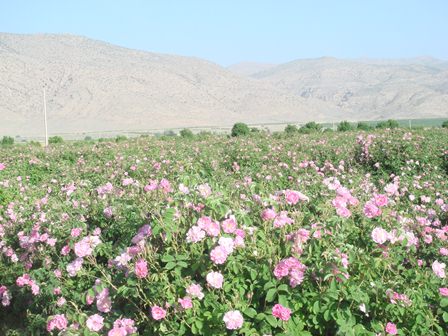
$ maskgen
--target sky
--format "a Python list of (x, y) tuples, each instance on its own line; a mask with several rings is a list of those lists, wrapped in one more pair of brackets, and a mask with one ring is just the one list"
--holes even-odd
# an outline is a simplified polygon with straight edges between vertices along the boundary
[(67, 33), (85, 36), (130, 48), (203, 58), (225, 66), (244, 61), (271, 63), (281, 63), (301, 58), (329, 57), (348, 58), (368, 57), (373, 58), (403, 58), (429, 56), (448, 60), (448, 0), (267, 0), (125, 0), (0, 0), (0, 31), (11, 33)]

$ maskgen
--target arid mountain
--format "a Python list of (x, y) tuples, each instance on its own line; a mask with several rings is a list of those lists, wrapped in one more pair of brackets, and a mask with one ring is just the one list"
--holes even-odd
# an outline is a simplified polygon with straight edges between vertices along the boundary
[(296, 61), (276, 66), (231, 66), (235, 72), (201, 59), (133, 50), (82, 37), (70, 35), (24, 35), (0, 33), (0, 135), (42, 136), (43, 90), (45, 86), (50, 134), (115, 130), (122, 131), (204, 126), (229, 126), (235, 122), (260, 123), (353, 120), (440, 117), (448, 116), (448, 63), (423, 57), (415, 60), (379, 61), (363, 60), (353, 61), (328, 58)]
[(241, 62), (228, 66), (227, 69), (228, 69), (235, 73), (245, 76), (250, 76), (260, 72), (265, 71), (272, 68), (276, 66), (276, 64), (267, 63), (247, 62)]
[[(273, 122), (309, 120), (308, 110), (325, 111), (325, 103), (318, 100), (313, 102), (277, 89), (270, 83), (244, 78), (210, 62), (200, 59), (132, 50), (77, 36), (65, 35), (30, 35), (0, 34), (0, 134), (27, 135), (42, 135), (43, 87), (46, 87), (47, 104), (50, 133), (79, 132), (113, 130), (142, 130), (147, 129), (213, 125), (220, 126), (230, 125), (236, 121), (251, 122)], [(322, 111), (314, 116), (323, 120), (327, 117)]]
[(326, 58), (299, 60), (291, 62), (254, 74), (250, 77), (270, 82), (278, 88), (300, 97), (316, 99), (329, 103), (343, 110), (344, 118), (351, 120), (368, 119), (411, 118), (448, 117), (448, 62), (426, 57), (400, 60), (372, 60), (368, 59), (346, 60), (324, 57)]

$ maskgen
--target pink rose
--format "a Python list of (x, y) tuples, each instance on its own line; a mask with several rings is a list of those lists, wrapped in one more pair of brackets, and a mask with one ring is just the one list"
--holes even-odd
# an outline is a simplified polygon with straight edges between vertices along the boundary
[(285, 307), (280, 304), (276, 304), (272, 309), (272, 315), (284, 321), (288, 321), (290, 319), (291, 311), (289, 308)]
[(388, 232), (380, 227), (376, 227), (372, 232), (371, 236), (372, 236), (373, 241), (378, 244), (383, 244), (387, 241), (389, 236)]
[(227, 249), (223, 246), (216, 246), (210, 253), (210, 259), (216, 264), (224, 264), (227, 259), (228, 255)]
[(388, 322), (386, 326), (385, 331), (390, 335), (397, 335), (397, 329), (396, 325), (390, 322)]
[(186, 297), (178, 299), (178, 303), (182, 306), (183, 309), (189, 309), (193, 307), (193, 305), (192, 301), (190, 297), (186, 296)]
[(237, 310), (233, 310), (235, 311), (229, 311), (224, 314), (223, 320), (225, 324), (227, 329), (232, 330), (240, 329), (242, 327), (244, 320), (242, 314)]
[(136, 262), (135, 267), (135, 273), (137, 277), (137, 278), (141, 279), (146, 277), (148, 274), (147, 263), (144, 259), (140, 259)]
[(223, 288), (222, 287), (224, 279), (222, 274), (219, 272), (212, 272), (214, 271), (207, 273), (206, 279), (209, 286), (217, 289)]
[(440, 278), (445, 278), (445, 267), (446, 267), (445, 263), (439, 263), (438, 261), (434, 261), (432, 265), (432, 269), (436, 276), (437, 276)]
[(156, 320), (160, 320), (165, 318), (166, 316), (166, 310), (158, 306), (153, 306), (151, 309), (151, 313), (152, 317)]
[(87, 328), (91, 331), (97, 332), (103, 328), (103, 323), (104, 319), (101, 315), (97, 314), (94, 314), (87, 319), (86, 324)]

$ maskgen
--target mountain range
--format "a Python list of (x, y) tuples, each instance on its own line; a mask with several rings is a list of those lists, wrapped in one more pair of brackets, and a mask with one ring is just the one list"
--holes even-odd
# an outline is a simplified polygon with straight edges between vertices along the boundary
[(301, 123), (309, 121), (370, 120), (394, 118), (448, 118), (448, 62), (427, 57), (411, 59), (393, 60), (319, 58), (298, 60), (279, 65), (248, 62), (223, 67), (203, 59), (128, 49), (81, 36), (48, 34), (27, 35), (0, 33), (0, 135), (41, 136), (43, 128), (43, 95), (45, 90), (49, 130), (50, 134), (161, 129), (188, 127), (228, 126), (239, 121), (252, 124), (263, 123)]

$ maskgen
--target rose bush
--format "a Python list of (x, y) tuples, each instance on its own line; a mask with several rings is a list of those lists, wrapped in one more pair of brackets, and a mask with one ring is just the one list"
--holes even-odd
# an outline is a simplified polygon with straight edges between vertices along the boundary
[(68, 335), (445, 335), (448, 328), (448, 294), (446, 272), (448, 257), (448, 172), (446, 168), (448, 137), (446, 130), (381, 130), (374, 133), (290, 134), (286, 137), (261, 133), (235, 138), (216, 136), (193, 140), (138, 138), (119, 142), (65, 143), (48, 148), (20, 146), (0, 148), (0, 335)]

